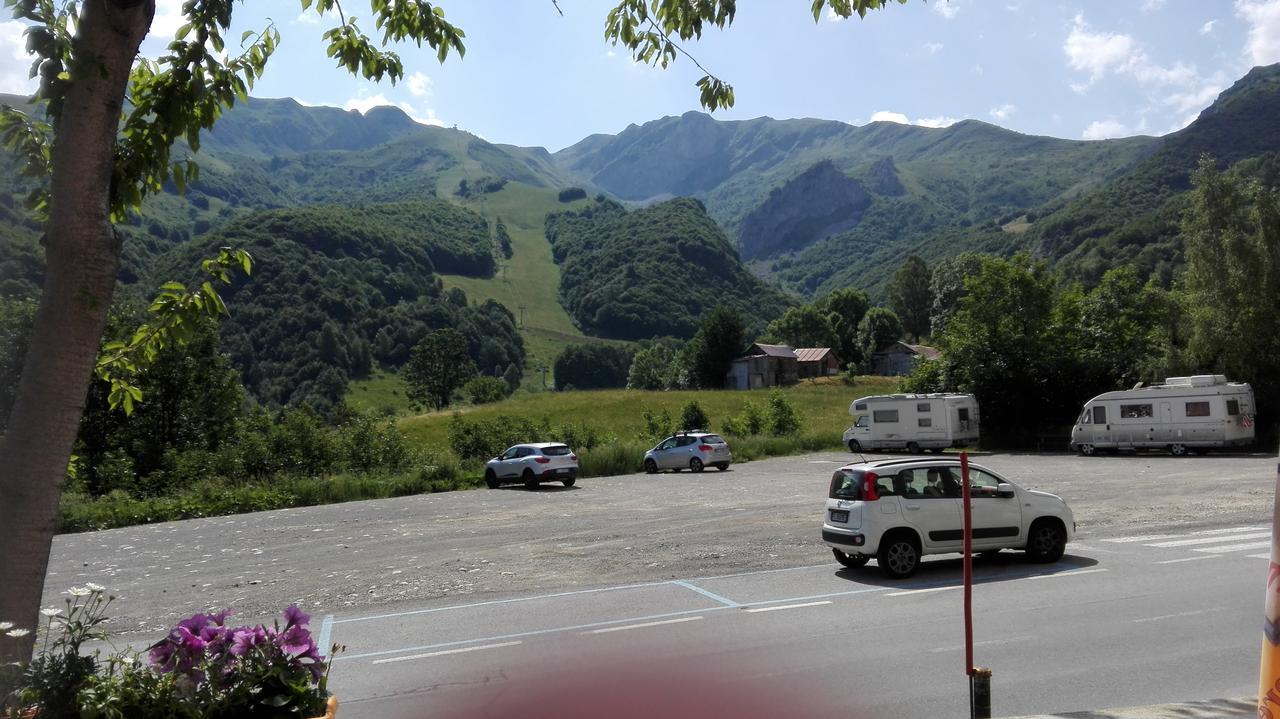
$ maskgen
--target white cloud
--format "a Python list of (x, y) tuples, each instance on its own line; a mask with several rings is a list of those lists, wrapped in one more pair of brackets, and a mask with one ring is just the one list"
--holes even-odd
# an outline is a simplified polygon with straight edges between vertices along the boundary
[(1123, 34), (1099, 32), (1092, 32), (1082, 15), (1075, 15), (1073, 26), (1062, 48), (1068, 59), (1068, 66), (1074, 70), (1088, 72), (1092, 83), (1107, 73), (1117, 71), (1133, 62), (1135, 51), (1135, 44), (1132, 38)]
[(937, 0), (930, 5), (934, 12), (949, 20), (955, 18), (959, 11), (959, 7), (958, 0)]
[(945, 128), (960, 121), (961, 119), (944, 116), (938, 116), (931, 118), (918, 118), (913, 124), (924, 127), (933, 128)]
[(319, 16), (315, 13), (310, 11), (304, 11), (295, 18), (296, 23), (308, 25), (314, 25), (319, 24), (320, 20)]
[(1092, 122), (1084, 131), (1082, 135), (1083, 139), (1088, 140), (1099, 140), (1120, 137), (1132, 134), (1126, 126), (1112, 118), (1109, 118), (1105, 120)]
[(980, 64), (975, 64), (972, 69), (974, 73), (980, 76), (984, 75), (984, 67)]
[(1199, 32), (1203, 35), (1208, 35), (1213, 33), (1216, 24), (1219, 20), (1215, 19), (1207, 22), (1202, 25)]
[(834, 9), (828, 7), (826, 15), (826, 19), (830, 22), (841, 22), (847, 19), (836, 13)]
[(0, 92), (24, 95), (31, 95), (37, 89), (37, 82), (28, 77), (30, 66), (34, 58), (26, 53), (24, 31), (27, 25), (15, 20), (0, 22)]
[(870, 119), (871, 122), (891, 122), (901, 124), (910, 124), (906, 114), (882, 110), (873, 113)]
[(156, 0), (155, 14), (148, 37), (162, 41), (166, 44), (172, 41), (178, 29), (188, 21), (182, 11), (183, 0)]
[(1237, 16), (1245, 20), (1249, 25), (1249, 29), (1245, 49), (1246, 56), (1252, 65), (1266, 65), (1280, 61), (1280, 0), (1237, 0), (1235, 6)]
[(431, 91), (433, 82), (430, 77), (421, 72), (414, 72), (405, 79), (406, 86), (412, 95), (416, 97), (422, 97), (428, 95)]
[(1167, 1), (1168, 0), (1144, 0), (1140, 8), (1143, 13), (1148, 13), (1157, 11), (1163, 8)]
[(942, 43), (932, 42), (926, 42), (924, 48), (928, 54), (935, 55), (945, 47)]
[(1199, 88), (1171, 94), (1163, 98), (1164, 103), (1172, 107), (1176, 112), (1183, 113), (1193, 110), (1197, 112), (1211, 103), (1225, 87), (1225, 81), (1219, 78), (1207, 82)]
[(1007, 103), (993, 108), (989, 111), (991, 116), (996, 119), (1002, 121), (1007, 119), (1017, 112), (1018, 109), (1016, 105)]
[(387, 106), (397, 107), (402, 110), (418, 123), (429, 125), (444, 126), (444, 122), (438, 117), (433, 109), (427, 109), (425, 113), (420, 112), (411, 104), (403, 101), (397, 102), (389, 99), (381, 93), (370, 95), (363, 92), (358, 95), (347, 100), (342, 107), (346, 110), (355, 110), (363, 114), (376, 107)]

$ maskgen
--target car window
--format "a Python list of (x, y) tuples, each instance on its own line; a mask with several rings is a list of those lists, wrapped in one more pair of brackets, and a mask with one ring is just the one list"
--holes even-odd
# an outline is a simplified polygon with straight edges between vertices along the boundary
[(681, 447), (690, 445), (695, 443), (698, 440), (694, 437), (689, 436), (685, 435), (678, 438), (676, 446)]
[(927, 498), (959, 498), (961, 494), (960, 484), (949, 467), (931, 467), (923, 470), (925, 477), (925, 482), (922, 491), (923, 496)]
[(661, 443), (657, 448), (659, 450), (667, 450), (672, 448), (676, 446), (676, 442), (675, 438), (669, 438)]
[(975, 498), (982, 497), (995, 497), (998, 484), (1001, 483), (999, 479), (983, 471), (971, 468), (969, 473), (970, 479), (970, 490), (971, 496)]
[(703, 441), (709, 444), (724, 444), (725, 440), (721, 437), (717, 435), (708, 435), (702, 438)]
[(572, 450), (568, 446), (562, 445), (555, 445), (542, 448), (541, 453), (547, 456), (563, 456), (571, 454)]
[(528, 447), (520, 447), (517, 452), (517, 457), (521, 458), (529, 456), (535, 453), (535, 449)]
[(834, 499), (855, 500), (861, 499), (861, 488), (863, 483), (864, 473), (860, 471), (842, 469), (833, 474), (830, 486), (829, 497)]
[(501, 459), (506, 460), (514, 458), (518, 456), (519, 447), (510, 447), (501, 457)]

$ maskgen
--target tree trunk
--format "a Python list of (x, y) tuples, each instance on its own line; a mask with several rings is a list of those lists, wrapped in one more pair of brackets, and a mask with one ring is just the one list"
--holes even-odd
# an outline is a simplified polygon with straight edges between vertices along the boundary
[[(121, 248), (109, 220), (113, 152), (130, 68), (154, 15), (154, 0), (89, 0), (82, 7), (74, 49), (77, 62), (56, 129), (50, 211), (46, 237), (47, 275), (9, 425), (0, 447), (0, 617), (24, 629), (36, 628), (62, 485), (77, 431), (112, 296)], [(14, 642), (0, 642), (0, 663), (30, 658), (35, 632), (20, 647)]]

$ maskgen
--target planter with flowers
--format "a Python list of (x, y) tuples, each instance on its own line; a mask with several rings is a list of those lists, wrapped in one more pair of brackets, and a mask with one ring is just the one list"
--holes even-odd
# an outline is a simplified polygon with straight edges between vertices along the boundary
[[(48, 623), (42, 650), (29, 663), (0, 668), (0, 717), (113, 719), (162, 717), (177, 719), (244, 717), (270, 719), (334, 719), (338, 701), (326, 690), (331, 657), (340, 647), (335, 646), (326, 660), (308, 629), (309, 617), (294, 604), (271, 626), (228, 626), (229, 610), (195, 615), (178, 623), (165, 638), (150, 647), (144, 656), (130, 650), (84, 653), (80, 649), (87, 640), (105, 640), (105, 611), (113, 599), (99, 585), (70, 589), (65, 608), (44, 610)], [(5, 627), (0, 636), (20, 637), (12, 627)]]

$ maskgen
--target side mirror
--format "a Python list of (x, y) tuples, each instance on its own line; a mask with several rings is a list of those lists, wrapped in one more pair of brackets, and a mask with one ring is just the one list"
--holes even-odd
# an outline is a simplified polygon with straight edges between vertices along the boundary
[(999, 483), (996, 490), (996, 496), (1002, 498), (1012, 498), (1016, 496), (1013, 485), (1006, 483)]

